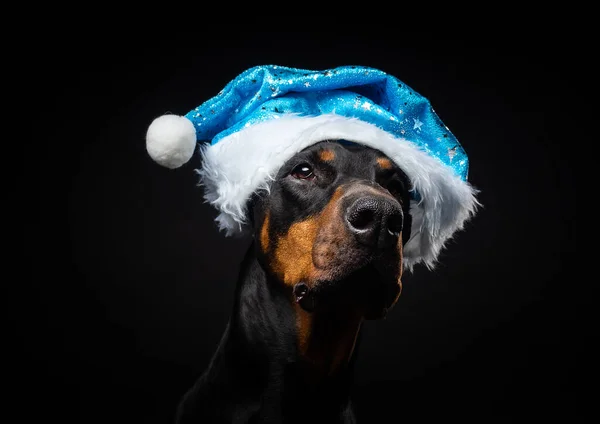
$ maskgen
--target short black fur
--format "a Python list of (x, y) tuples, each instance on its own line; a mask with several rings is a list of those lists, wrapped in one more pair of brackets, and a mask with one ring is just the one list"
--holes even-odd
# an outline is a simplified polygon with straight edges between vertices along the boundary
[[(208, 367), (182, 399), (177, 410), (176, 424), (205, 423), (355, 423), (350, 398), (353, 376), (353, 367), (359, 342), (348, 364), (330, 375), (315, 382), (306, 378), (311, 372), (310, 366), (299, 358), (295, 315), (288, 290), (268, 268), (269, 259), (258, 244), (260, 225), (268, 212), (271, 225), (270, 242), (275, 243), (278, 234), (285, 234), (292, 224), (319, 213), (328, 203), (337, 187), (356, 183), (367, 184), (394, 196), (402, 208), (405, 222), (410, 219), (408, 207), (410, 185), (407, 177), (399, 168), (379, 169), (376, 165), (376, 158), (385, 156), (373, 149), (334, 142), (321, 142), (296, 155), (281, 168), (268, 192), (262, 192), (254, 196), (249, 206), (251, 221), (255, 227), (254, 239), (241, 264), (231, 316), (221, 341)], [(304, 164), (308, 165), (316, 178), (294, 178), (293, 170)], [(318, 152), (325, 147), (333, 152), (335, 159), (328, 161), (320, 160)], [(347, 278), (363, 277), (360, 270)]]

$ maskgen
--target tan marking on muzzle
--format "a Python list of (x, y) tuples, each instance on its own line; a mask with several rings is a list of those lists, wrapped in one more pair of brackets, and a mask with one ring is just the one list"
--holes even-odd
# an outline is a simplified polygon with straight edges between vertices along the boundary
[(287, 286), (292, 287), (299, 282), (303, 282), (311, 287), (318, 278), (323, 274), (315, 265), (313, 261), (313, 252), (317, 238), (321, 232), (333, 222), (341, 220), (341, 218), (335, 216), (339, 208), (338, 202), (342, 195), (342, 190), (338, 187), (328, 203), (320, 214), (299, 222), (292, 224), (286, 234), (277, 238), (276, 248), (273, 256), (274, 260), (272, 266), (275, 275)]
[[(319, 279), (332, 278), (328, 268), (339, 260), (336, 247), (346, 242), (348, 232), (343, 221), (340, 198), (358, 189), (371, 193), (387, 194), (368, 186), (362, 187), (353, 187), (346, 193), (340, 188), (336, 189), (332, 197), (321, 213), (303, 221), (292, 224), (286, 234), (278, 237), (274, 245), (272, 269), (277, 277), (291, 290), (297, 283), (302, 282), (312, 288)], [(295, 302), (291, 294), (296, 318), (298, 353), (320, 373), (330, 374), (348, 362), (354, 350), (357, 336), (365, 313), (361, 305), (352, 306), (351, 300), (347, 304), (349, 309), (339, 309), (335, 311), (319, 310), (308, 312)], [(400, 260), (402, 257), (402, 243), (400, 238), (398, 245)], [(402, 291), (401, 270), (397, 281)], [(268, 234), (264, 222), (261, 235)]]

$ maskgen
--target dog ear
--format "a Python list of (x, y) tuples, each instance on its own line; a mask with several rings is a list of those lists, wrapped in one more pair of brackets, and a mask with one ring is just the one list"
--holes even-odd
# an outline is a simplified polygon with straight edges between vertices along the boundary
[(404, 219), (402, 233), (402, 243), (404, 247), (409, 240), (411, 235), (412, 221), (412, 215), (409, 213), (408, 208), (404, 211)]
[(256, 224), (256, 218), (255, 216), (256, 212), (257, 198), (256, 194), (253, 194), (250, 198), (247, 203), (248, 217), (249, 224), (252, 229), (254, 229)]
[(412, 183), (410, 179), (403, 169), (399, 168), (399, 177), (402, 183), (401, 200), (401, 205), (404, 219), (402, 233), (402, 237), (403, 247), (409, 240), (411, 235), (412, 223), (412, 216), (410, 212), (411, 193), (414, 188)]
[(252, 231), (256, 228), (257, 218), (257, 214), (264, 215), (264, 196), (257, 192), (252, 194), (247, 202), (248, 220), (248, 224)]

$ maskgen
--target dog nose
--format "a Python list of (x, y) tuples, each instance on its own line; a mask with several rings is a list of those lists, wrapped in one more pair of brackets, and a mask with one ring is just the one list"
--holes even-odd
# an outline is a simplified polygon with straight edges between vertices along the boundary
[(360, 243), (372, 247), (384, 248), (396, 244), (399, 236), (402, 230), (403, 222), (403, 214), (399, 203), (393, 199), (387, 197), (371, 195), (359, 198), (348, 208), (346, 215), (346, 219), (348, 227)]

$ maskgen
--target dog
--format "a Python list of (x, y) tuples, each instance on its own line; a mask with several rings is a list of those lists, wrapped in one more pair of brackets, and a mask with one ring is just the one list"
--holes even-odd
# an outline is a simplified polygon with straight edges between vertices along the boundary
[(252, 242), (241, 264), (231, 316), (220, 342), (207, 368), (177, 405), (176, 424), (207, 423), (303, 423), (309, 422), (352, 423), (356, 421), (350, 395), (361, 327), (364, 320), (380, 320), (394, 307), (402, 291), (403, 247), (410, 238), (411, 218), (409, 211), (411, 184), (406, 174), (391, 160), (378, 150), (342, 140), (327, 140), (315, 144), (301, 151), (286, 162), (268, 188), (254, 194), (248, 205), (252, 231)]

